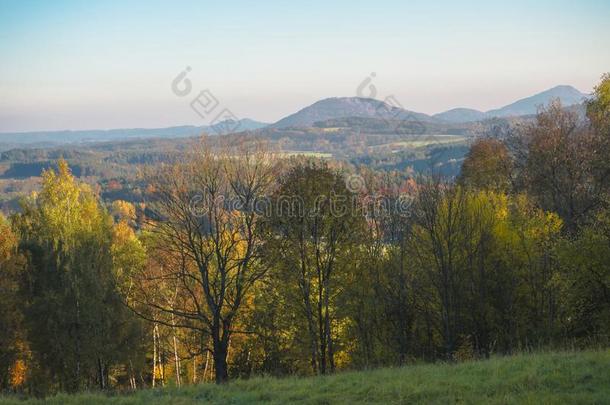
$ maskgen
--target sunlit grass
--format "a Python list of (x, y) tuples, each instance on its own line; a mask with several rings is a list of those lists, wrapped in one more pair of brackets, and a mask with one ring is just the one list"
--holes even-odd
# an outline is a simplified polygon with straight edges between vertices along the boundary
[[(76, 395), (59, 395), (48, 399), (45, 403), (56, 404), (107, 403), (112, 404), (187, 404), (195, 402), (218, 404), (242, 404), (259, 403), (282, 404), (292, 403), (329, 404), (377, 403), (382, 404), (417, 403), (476, 403), (509, 404), (515, 403), (538, 404), (579, 403), (601, 404), (610, 402), (610, 350), (557, 353), (527, 354), (454, 364), (438, 364), (418, 365), (358, 372), (344, 372), (325, 377), (256, 378), (234, 381), (227, 385), (219, 386), (211, 384), (140, 391), (125, 395), (82, 394)], [(0, 403), (18, 403), (22, 404), (43, 403), (35, 400), (23, 401), (5, 397)]]
[(332, 158), (332, 153), (319, 152), (309, 151), (283, 151), (278, 154), (282, 157), (302, 156), (316, 158)]
[(373, 149), (389, 148), (394, 152), (401, 150), (418, 148), (435, 145), (443, 145), (461, 143), (466, 142), (468, 138), (460, 135), (440, 134), (426, 134), (422, 135), (411, 135), (403, 139), (405, 140), (376, 145), (371, 147)]

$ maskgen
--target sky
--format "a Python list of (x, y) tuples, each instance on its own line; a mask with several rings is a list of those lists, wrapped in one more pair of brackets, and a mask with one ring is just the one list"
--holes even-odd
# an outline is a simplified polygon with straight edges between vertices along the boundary
[[(409, 1), (197, 1), (0, 1), (0, 132), (77, 129), (142, 128), (209, 124), (214, 116), (195, 113), (190, 103), (205, 90), (216, 100), (215, 104), (237, 116), (271, 123), (322, 98), (361, 95), (357, 87), (369, 77), (379, 100), (393, 95), (405, 109), (432, 114), (458, 106), (488, 110), (561, 84), (568, 84), (589, 93), (604, 72), (610, 71), (610, 1)], [(172, 88), (172, 81), (188, 67), (189, 93), (180, 97)]]

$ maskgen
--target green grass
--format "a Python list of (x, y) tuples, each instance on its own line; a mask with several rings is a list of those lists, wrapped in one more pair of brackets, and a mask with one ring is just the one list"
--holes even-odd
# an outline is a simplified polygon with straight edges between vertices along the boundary
[(332, 158), (332, 153), (319, 152), (307, 151), (283, 151), (278, 154), (282, 157), (286, 157), (301, 156), (317, 158)]
[[(59, 395), (48, 399), (43, 403), (56, 404), (85, 404), (98, 403), (121, 404), (188, 404), (192, 403), (233, 404), (268, 403), (278, 404), (297, 403), (320, 404), (387, 403), (475, 403), (508, 404), (515, 403), (538, 404), (586, 403), (599, 404), (610, 403), (610, 350), (580, 352), (528, 354), (455, 364), (440, 364), (418, 365), (359, 372), (345, 372), (325, 377), (295, 378), (257, 378), (235, 381), (223, 386), (208, 384), (193, 386), (140, 391), (130, 394), (111, 396), (99, 394)], [(44, 402), (32, 400), (22, 401), (5, 397), (0, 404), (10, 403), (31, 404)]]
[(413, 136), (412, 139), (407, 139), (403, 141), (392, 142), (384, 144), (377, 145), (370, 147), (373, 149), (378, 149), (388, 147), (394, 152), (405, 149), (419, 148), (424, 146), (460, 143), (465, 142), (467, 138), (459, 135), (441, 134), (425, 134), (418, 136)]

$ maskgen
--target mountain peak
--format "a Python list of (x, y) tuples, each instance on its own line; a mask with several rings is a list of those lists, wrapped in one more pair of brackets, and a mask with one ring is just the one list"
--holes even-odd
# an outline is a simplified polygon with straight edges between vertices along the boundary
[(574, 87), (570, 85), (564, 85), (566, 84), (562, 85), (558, 85), (551, 88), (541, 93), (547, 92), (560, 91), (568, 91), (575, 94), (580, 93), (582, 93)]
[(454, 108), (447, 111), (433, 115), (434, 118), (437, 118), (447, 122), (455, 123), (460, 122), (470, 122), (477, 121), (481, 120), (485, 118), (485, 113), (475, 109), (465, 108)]
[(535, 114), (540, 106), (548, 105), (553, 99), (559, 99), (564, 106), (569, 106), (582, 103), (588, 95), (581, 92), (572, 86), (568, 85), (558, 85), (529, 97), (523, 98), (501, 108), (488, 111), (485, 114), (491, 117), (503, 117)]
[(333, 97), (320, 100), (280, 120), (271, 126), (275, 128), (298, 127), (312, 126), (316, 122), (339, 118), (356, 117), (426, 121), (430, 121), (432, 118), (425, 114), (409, 111), (389, 104), (383, 101), (369, 98), (355, 97)]
[(569, 85), (558, 85), (544, 91), (516, 101), (503, 107), (483, 112), (477, 110), (465, 108), (456, 108), (440, 113), (434, 115), (433, 117), (452, 123), (478, 121), (486, 118), (518, 116), (536, 114), (539, 107), (549, 104), (553, 99), (559, 99), (564, 106), (571, 106), (577, 104), (581, 104), (588, 95)]

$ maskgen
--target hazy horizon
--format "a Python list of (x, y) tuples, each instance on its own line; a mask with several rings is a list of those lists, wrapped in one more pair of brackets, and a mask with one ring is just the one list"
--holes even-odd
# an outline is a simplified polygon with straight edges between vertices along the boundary
[[(458, 5), (448, 2), (404, 4), (392, 1), (361, 5), (343, 2), (320, 6), (236, 1), (230, 5), (185, 3), (179, 5), (151, 2), (89, 4), (75, 1), (41, 2), (26, 1), (18, 4), (0, 3), (0, 51), (3, 56), (0, 73), (0, 132), (167, 127), (181, 125), (209, 125), (189, 108), (189, 102), (199, 90), (210, 89), (221, 105), (239, 117), (271, 123), (323, 98), (357, 96), (356, 87), (374, 71), (378, 99), (393, 95), (409, 110), (432, 114), (458, 107), (489, 110), (559, 85), (570, 85), (588, 94), (602, 73), (610, 69), (610, 55), (604, 43), (610, 32), (605, 16), (610, 15), (610, 4), (601, 1), (569, 2), (513, 2), (510, 6), (476, 2)], [(188, 66), (193, 92), (189, 97), (177, 97), (171, 90), (172, 80)]]

